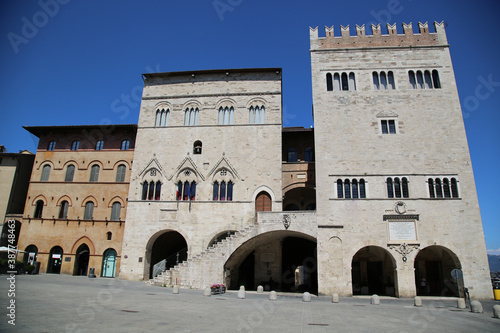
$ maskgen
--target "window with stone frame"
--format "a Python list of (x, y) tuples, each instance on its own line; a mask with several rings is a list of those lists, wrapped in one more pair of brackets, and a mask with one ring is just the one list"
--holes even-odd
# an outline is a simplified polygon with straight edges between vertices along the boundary
[(234, 183), (234, 178), (230, 171), (226, 168), (222, 168), (216, 172), (212, 180), (213, 181), (212, 192), (212, 201), (233, 201)]
[(234, 124), (234, 107), (232, 106), (224, 106), (226, 107), (221, 106), (219, 109), (218, 114), (218, 124), (221, 125), (230, 125)]
[(161, 200), (162, 183), (160, 179), (161, 175), (159, 171), (155, 168), (151, 168), (147, 173), (141, 184), (142, 186), (142, 190), (141, 199), (144, 200), (157, 200), (155, 201)]
[(196, 172), (191, 169), (187, 168), (180, 171), (178, 175), (175, 183), (176, 199), (178, 201), (195, 201), (197, 196), (197, 190), (198, 178)]
[(48, 181), (50, 176), (51, 166), (47, 164), (43, 166), (40, 181)]
[(425, 70), (423, 71), (419, 70), (415, 71), (411, 70), (408, 73), (410, 85), (413, 89), (440, 89), (441, 85), (438, 70)]
[(199, 115), (199, 108), (197, 107), (187, 107), (184, 114), (184, 126), (196, 126), (198, 125)]
[(265, 112), (266, 110), (264, 105), (256, 105), (258, 104), (250, 106), (249, 111), (249, 123), (252, 124), (264, 124), (265, 122)]
[(409, 198), (409, 185), (408, 178), (406, 177), (389, 177), (386, 179), (387, 193), (388, 198)]
[(332, 73), (326, 73), (326, 79), (327, 91), (356, 91), (356, 87), (355, 72), (334, 72), (333, 75), (333, 87), (332, 84)]
[(397, 134), (397, 121), (394, 117), (393, 119), (380, 119), (380, 133), (383, 134)]
[(75, 168), (75, 166), (71, 164), (72, 165), (68, 165), (66, 169), (65, 180), (65, 182), (72, 182), (74, 178)]
[(459, 198), (459, 193), (458, 182), (455, 177), (438, 177), (434, 178), (428, 178), (427, 182), (428, 186), (429, 198)]
[(167, 108), (159, 108), (156, 110), (155, 127), (164, 127), (168, 126), (168, 124), (170, 116), (170, 110)]
[(379, 71), (381, 72), (374, 71), (372, 73), (373, 85), (375, 90), (392, 90), (396, 89), (394, 78), (394, 75), (392, 71)]
[(339, 178), (336, 183), (337, 185), (337, 198), (350, 199), (362, 199), (366, 198), (366, 184), (365, 180), (361, 178), (359, 180), (355, 178), (351, 179), (345, 179), (343, 180)]

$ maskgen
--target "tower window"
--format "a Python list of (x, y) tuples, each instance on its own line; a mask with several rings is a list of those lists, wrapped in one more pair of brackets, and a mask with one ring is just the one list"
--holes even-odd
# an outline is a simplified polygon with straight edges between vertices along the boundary
[(202, 152), (202, 142), (198, 140), (194, 142), (193, 147), (193, 154), (201, 154)]

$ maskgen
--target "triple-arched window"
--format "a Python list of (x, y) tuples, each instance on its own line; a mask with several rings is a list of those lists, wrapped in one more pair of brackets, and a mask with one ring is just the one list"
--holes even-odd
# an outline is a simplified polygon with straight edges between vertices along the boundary
[(194, 181), (189, 182), (187, 180), (183, 182), (180, 179), (176, 185), (176, 197), (178, 201), (194, 201), (196, 198), (196, 182)]
[(156, 114), (155, 127), (164, 127), (168, 126), (169, 119), (170, 115), (170, 111), (171, 110), (162, 108), (163, 109), (157, 109)]
[(251, 106), (249, 109), (249, 123), (252, 124), (264, 124), (265, 122), (265, 108), (262, 104), (261, 106)]
[(156, 182), (152, 180), (150, 181), (144, 181), (142, 184), (142, 194), (141, 199), (144, 200), (160, 200), (161, 198), (161, 192), (162, 184), (160, 180)]
[(196, 126), (198, 125), (199, 113), (199, 109), (197, 108), (192, 107), (190, 108), (186, 108), (184, 118), (184, 126)]
[(220, 106), (218, 113), (218, 124), (221, 125), (229, 125), (234, 124), (234, 107), (227, 107), (229, 106), (224, 107)]
[(213, 185), (213, 195), (212, 197), (214, 201), (232, 201), (233, 199), (233, 192), (234, 184), (231, 180), (226, 183), (226, 181), (220, 181), (222, 182), (215, 181)]
[(372, 74), (374, 89), (377, 90), (388, 90), (395, 89), (395, 86), (394, 75), (392, 71), (387, 71), (389, 72), (382, 71), (378, 72), (374, 71)]
[(387, 182), (387, 190), (388, 198), (409, 198), (408, 179), (405, 177), (401, 178), (397, 177), (393, 178), (389, 177), (386, 182)]

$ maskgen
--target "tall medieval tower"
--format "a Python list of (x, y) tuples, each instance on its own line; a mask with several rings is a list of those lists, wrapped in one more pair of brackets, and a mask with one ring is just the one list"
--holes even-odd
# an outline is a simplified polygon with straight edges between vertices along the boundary
[[(318, 284), (320, 293), (359, 294), (378, 293), (403, 297), (418, 295), (450, 295), (458, 293), (458, 288), (468, 287), (472, 298), (492, 298), (482, 224), (468, 146), (448, 44), (443, 23), (434, 23), (435, 32), (430, 32), (427, 24), (419, 23), (419, 33), (414, 33), (411, 25), (403, 24), (404, 34), (398, 34), (395, 25), (387, 25), (388, 34), (381, 34), (380, 25), (372, 26), (372, 35), (366, 35), (364, 26), (356, 26), (356, 36), (350, 36), (349, 27), (341, 27), (341, 36), (334, 36), (333, 28), (326, 28), (326, 37), (318, 37), (318, 28), (310, 30), (312, 78), (315, 130), (318, 243)], [(463, 273), (463, 279), (453, 279), (452, 271), (459, 268)]]

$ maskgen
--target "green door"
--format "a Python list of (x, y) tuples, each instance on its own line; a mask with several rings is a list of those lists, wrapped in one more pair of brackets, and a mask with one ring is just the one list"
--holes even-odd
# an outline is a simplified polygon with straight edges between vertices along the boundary
[(117, 254), (115, 250), (113, 249), (109, 249), (104, 252), (103, 259), (102, 277), (111, 277), (111, 278), (115, 277), (115, 273), (116, 265)]

